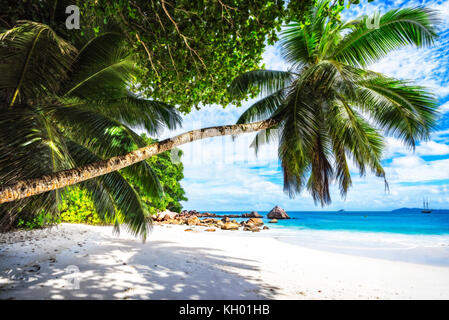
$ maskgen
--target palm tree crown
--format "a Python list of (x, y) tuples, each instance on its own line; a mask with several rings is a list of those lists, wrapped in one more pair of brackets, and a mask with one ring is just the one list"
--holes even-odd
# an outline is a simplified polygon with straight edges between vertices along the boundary
[(323, 205), (331, 203), (329, 187), (331, 182), (336, 181), (343, 197), (351, 185), (351, 178), (348, 160), (353, 160), (362, 176), (370, 169), (379, 177), (386, 177), (381, 162), (382, 153), (385, 144), (383, 135), (392, 135), (400, 138), (407, 146), (414, 148), (417, 141), (428, 139), (430, 130), (435, 126), (436, 112), (436, 102), (433, 96), (422, 87), (413, 84), (409, 81), (394, 79), (366, 69), (369, 64), (379, 60), (391, 51), (407, 45), (423, 46), (432, 44), (437, 35), (434, 26), (436, 20), (433, 12), (423, 8), (409, 8), (389, 11), (381, 16), (378, 27), (371, 27), (367, 16), (352, 21), (340, 22), (329, 20), (322, 13), (330, 1), (322, 1), (307, 13), (310, 23), (303, 25), (296, 23), (289, 24), (282, 32), (280, 43), (282, 56), (292, 66), (289, 71), (258, 70), (245, 73), (235, 79), (229, 87), (229, 92), (236, 98), (246, 94), (256, 86), (265, 97), (254, 104), (241, 115), (237, 123), (243, 123), (270, 118), (278, 120), (277, 130), (269, 129), (258, 133), (253, 144), (257, 148), (259, 144), (277, 135), (279, 142), (278, 152), (284, 176), (284, 189), (291, 197), (300, 192), (306, 187), (311, 193), (315, 202)]
[[(143, 99), (126, 89), (136, 71), (133, 57), (124, 50), (122, 33), (112, 26), (103, 33), (80, 36), (71, 44), (62, 39), (46, 25), (28, 21), (23, 22), (0, 35), (0, 185), (24, 179), (34, 178), (116, 156), (146, 145), (145, 141), (130, 128), (142, 127), (153, 134), (164, 127), (175, 128), (180, 122), (180, 117), (175, 108), (160, 102)], [(91, 192), (98, 213), (105, 218), (116, 223), (123, 222), (135, 233), (145, 237), (149, 227), (148, 210), (143, 204), (136, 191), (123, 176), (133, 177), (133, 181), (156, 197), (161, 195), (162, 190), (156, 176), (146, 160), (124, 169), (86, 182), (81, 185)], [(57, 212), (60, 195), (58, 191), (53, 191), (0, 206), (0, 223), (4, 225), (6, 220), (18, 214), (35, 214), (42, 210)]]

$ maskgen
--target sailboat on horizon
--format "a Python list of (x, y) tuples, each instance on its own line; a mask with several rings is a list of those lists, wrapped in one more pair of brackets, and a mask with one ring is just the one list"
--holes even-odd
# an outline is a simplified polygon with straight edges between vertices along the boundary
[(428, 214), (432, 212), (430, 208), (429, 207), (429, 201), (424, 199), (423, 200), (423, 209), (420, 211), (423, 213)]

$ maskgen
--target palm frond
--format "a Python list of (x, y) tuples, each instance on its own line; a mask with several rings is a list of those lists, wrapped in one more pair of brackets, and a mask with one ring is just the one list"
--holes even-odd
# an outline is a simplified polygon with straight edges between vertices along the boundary
[(61, 95), (68, 97), (73, 96), (91, 100), (100, 99), (112, 99), (125, 96), (127, 91), (126, 87), (132, 79), (132, 75), (136, 73), (136, 67), (130, 54), (123, 45), (123, 36), (114, 32), (110, 32), (94, 38), (83, 47), (76, 58), (75, 62), (72, 67), (73, 72), (70, 75), (70, 81), (65, 83)]
[(109, 99), (90, 101), (82, 107), (95, 112), (99, 112), (105, 116), (135, 128), (145, 128), (149, 134), (156, 134), (165, 128), (172, 130), (181, 125), (182, 119), (177, 109), (170, 105), (158, 101), (145, 99), (133, 93), (128, 91), (123, 97), (114, 99)]
[(0, 118), (0, 180), (3, 183), (10, 183), (15, 180), (19, 180), (39, 177), (45, 175), (68, 168), (71, 164), (71, 161), (66, 150), (63, 137), (51, 123), (43, 116), (42, 112), (38, 110), (33, 106), (18, 104), (13, 107), (2, 111), (2, 115)]
[(358, 97), (354, 102), (367, 112), (386, 133), (401, 138), (403, 142), (412, 148), (416, 145), (416, 140), (425, 140), (429, 138), (430, 131), (435, 127), (438, 113), (437, 108), (437, 102), (433, 95), (428, 93), (426, 89), (420, 86), (414, 85), (410, 81), (398, 80), (379, 76), (363, 81), (359, 82)]
[(59, 90), (61, 80), (66, 79), (68, 71), (73, 61), (76, 50), (73, 46), (56, 35), (54, 31), (46, 25), (34, 22), (24, 21), (19, 26), (0, 34), (0, 89), (5, 89), (10, 93), (7, 99), (7, 103), (11, 106), (17, 103), (25, 102), (29, 99), (35, 100), (41, 98), (47, 94), (54, 93)]
[(146, 160), (136, 164), (125, 168), (120, 171), (125, 176), (133, 178), (133, 182), (139, 187), (143, 190), (145, 190), (147, 195), (152, 197), (155, 199), (159, 199), (164, 196), (164, 192), (159, 180), (156, 174)]
[(237, 77), (233, 80), (228, 88), (230, 95), (234, 97), (239, 98), (248, 94), (251, 88), (255, 88), (259, 89), (259, 94), (264, 95), (271, 94), (287, 87), (293, 79), (294, 74), (290, 72), (284, 71), (262, 70), (256, 70), (247, 72)]
[(385, 56), (389, 52), (407, 45), (414, 45), (419, 47), (429, 45), (436, 39), (437, 35), (434, 25), (438, 22), (434, 11), (426, 8), (404, 8), (389, 11), (380, 17), (378, 28), (369, 24), (372, 18), (366, 16), (357, 23), (350, 23), (351, 31), (343, 39), (333, 52), (332, 56), (339, 61), (355, 66), (365, 66), (376, 61)]
[(91, 198), (96, 211), (99, 216), (103, 221), (108, 222), (113, 222), (114, 224), (114, 231), (119, 234), (119, 224), (115, 224), (116, 221), (118, 220), (119, 214), (116, 209), (115, 205), (114, 200), (111, 195), (99, 179), (92, 179), (79, 184), (80, 188), (85, 189), (88, 191)]
[(284, 175), (284, 191), (291, 197), (293, 197), (301, 192), (306, 183), (306, 178), (311, 169), (311, 161), (310, 156), (313, 145), (314, 138), (317, 136), (319, 128), (315, 115), (316, 111), (313, 102), (303, 91), (301, 86), (296, 86), (290, 90), (286, 98), (285, 104), (276, 112), (276, 116), (281, 118), (280, 134), (279, 141), (278, 153)]
[(97, 35), (93, 34), (87, 36), (85, 41), (80, 48), (75, 61), (74, 65), (74, 69), (82, 68), (86, 65), (91, 64), (95, 59), (97, 62), (104, 57), (109, 55), (118, 47), (120, 47), (125, 39), (124, 35), (117, 30), (112, 31), (107, 31)]
[(72, 140), (88, 148), (101, 157), (106, 158), (119, 155), (124, 154), (133, 150), (137, 147), (141, 147), (145, 146), (145, 141), (137, 134), (132, 129), (121, 123), (105, 116), (100, 113), (91, 111), (84, 107), (84, 101), (72, 100), (75, 102), (70, 105), (52, 105), (46, 106), (45, 111), (47, 116), (52, 118), (56, 122), (64, 127), (64, 134)]
[(297, 23), (290, 23), (285, 29), (282, 33), (282, 36), (280, 41), (282, 57), (288, 62), (295, 67), (301, 66), (302, 64), (306, 64), (312, 61), (314, 56), (316, 53), (316, 47), (319, 40), (316, 34), (312, 32), (308, 33), (306, 28), (303, 28), (301, 24)]
[[(105, 159), (126, 153), (146, 145), (144, 139), (128, 127), (119, 122), (110, 119), (100, 114), (80, 109), (75, 106), (59, 106), (52, 109), (49, 113), (55, 120), (64, 125), (65, 131), (65, 135), (73, 141), (84, 147), (101, 159)], [(163, 193), (162, 188), (156, 175), (146, 161), (141, 162), (121, 170), (126, 175), (133, 177), (135, 181), (151, 195), (156, 198), (161, 197)]]
[[(114, 206), (117, 210), (108, 213), (108, 218), (114, 221), (122, 220), (130, 231), (135, 235), (139, 235), (145, 241), (151, 226), (151, 218), (142, 205), (141, 199), (135, 190), (119, 172), (113, 172), (98, 178), (95, 178), (101, 186), (110, 196), (109, 201), (113, 200)], [(78, 165), (83, 165), (95, 162), (101, 159), (87, 149), (76, 143), (69, 143), (69, 149), (72, 157)], [(104, 194), (101, 198), (98, 194), (93, 200), (99, 201), (103, 201), (103, 204), (97, 204), (97, 208), (101, 206), (105, 208), (111, 205), (104, 203), (109, 200)]]
[[(0, 119), (0, 184), (13, 183), (17, 181), (35, 178), (50, 174), (70, 167), (72, 163), (71, 159), (67, 152), (63, 137), (35, 106), (17, 104), (12, 108), (3, 109)], [(0, 206), (0, 214), (3, 227), (8, 226), (8, 221), (14, 221), (18, 217), (25, 218), (41, 212), (57, 214), (60, 197), (60, 191), (51, 191), (46, 193), (21, 200), (13, 203)]]
[(279, 134), (279, 130), (276, 125), (276, 127), (274, 127), (262, 130), (257, 133), (252, 142), (249, 146), (254, 149), (256, 157), (258, 155), (259, 147), (262, 145), (267, 144), (278, 138)]
[(285, 93), (286, 89), (281, 89), (270, 95), (260, 100), (249, 107), (238, 119), (237, 124), (244, 123), (248, 123), (265, 119), (269, 118), (280, 106), (283, 102), (285, 98)]
[[(358, 168), (361, 176), (366, 174), (366, 165), (370, 169), (378, 176), (384, 177), (384, 171), (381, 164), (382, 154), (385, 145), (384, 140), (377, 130), (370, 125), (356, 110), (350, 106), (344, 98), (340, 97), (340, 101), (328, 110), (328, 123), (329, 136), (331, 137), (334, 148), (340, 151), (343, 147), (347, 154), (351, 156)], [(343, 155), (337, 153), (337, 156), (342, 157)], [(340, 175), (345, 173), (340, 171)], [(344, 182), (342, 179), (340, 182)]]
[(334, 172), (330, 159), (331, 153), (327, 134), (324, 131), (315, 137), (314, 144), (310, 154), (308, 155), (311, 159), (309, 180), (307, 182), (307, 188), (314, 200), (315, 204), (319, 203), (323, 206), (331, 203), (330, 188), (330, 184), (333, 178)]
[(308, 151), (308, 147), (304, 140), (296, 138), (292, 131), (297, 127), (293, 124), (292, 117), (286, 120), (281, 129), (280, 140), (278, 148), (278, 153), (283, 172), (284, 192), (288, 194), (292, 198), (301, 192), (306, 183), (306, 178), (310, 171), (310, 158), (307, 157)]
[(328, 8), (329, 4), (329, 0), (320, 0), (316, 2), (315, 6), (311, 7), (306, 14), (309, 18), (307, 23), (303, 23), (293, 22), (286, 26), (281, 33), (281, 37), (280, 41), (281, 47), (281, 53), (284, 59), (289, 63), (290, 63), (293, 69), (299, 69), (306, 64), (314, 63), (320, 55), (321, 43), (329, 39), (331, 23), (325, 23), (328, 21), (327, 16), (324, 14)]
[(347, 193), (349, 189), (352, 185), (352, 180), (347, 158), (346, 153), (345, 147), (338, 138), (331, 137), (332, 141), (332, 146), (333, 150), (332, 150), (334, 157), (334, 162), (335, 178), (339, 185), (340, 193), (341, 197), (345, 198)]

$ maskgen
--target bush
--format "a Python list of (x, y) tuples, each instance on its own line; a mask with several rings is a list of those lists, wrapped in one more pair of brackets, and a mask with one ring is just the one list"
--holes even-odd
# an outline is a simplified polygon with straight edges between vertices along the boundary
[[(125, 175), (125, 177), (134, 188), (142, 200), (142, 203), (146, 208), (150, 215), (154, 215), (159, 211), (163, 211), (167, 209), (178, 212), (182, 211), (182, 206), (179, 202), (187, 200), (184, 189), (181, 187), (180, 182), (183, 178), (183, 167), (182, 163), (173, 163), (171, 159), (170, 152), (167, 151), (147, 160), (147, 161), (157, 176), (160, 182), (164, 192), (162, 197), (156, 199), (150, 196), (146, 190), (141, 188), (133, 178)], [(115, 221), (108, 221), (99, 215), (96, 210), (90, 194), (86, 189), (83, 189), (78, 186), (73, 186), (65, 189), (61, 194), (61, 202), (59, 205), (59, 215), (52, 218), (52, 214), (43, 212), (34, 217), (22, 217), (17, 220), (16, 226), (20, 228), (32, 229), (44, 227), (45, 225), (56, 224), (63, 222), (72, 223), (81, 223), (93, 225), (100, 225), (111, 224)], [(142, 136), (149, 145), (155, 141), (143, 134)], [(182, 151), (178, 150), (178, 156), (182, 157)], [(119, 213), (117, 216), (120, 224), (121, 218)]]
[(17, 227), (31, 230), (41, 228), (45, 226), (54, 224), (58, 224), (61, 222), (61, 218), (58, 216), (53, 216), (53, 215), (49, 213), (42, 212), (35, 216), (29, 219), (25, 219), (19, 218), (17, 221)]
[(100, 217), (96, 211), (90, 195), (87, 190), (79, 188), (80, 187), (70, 187), (68, 191), (64, 192), (62, 195), (62, 202), (60, 208), (60, 222), (77, 223), (82, 223), (95, 225), (107, 223)]

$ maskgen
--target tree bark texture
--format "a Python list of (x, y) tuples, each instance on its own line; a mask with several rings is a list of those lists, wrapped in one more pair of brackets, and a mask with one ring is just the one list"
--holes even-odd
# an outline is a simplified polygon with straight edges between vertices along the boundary
[(19, 181), (11, 184), (0, 186), (0, 203), (9, 202), (42, 193), (62, 188), (103, 175), (119, 170), (181, 145), (198, 140), (219, 136), (234, 135), (258, 131), (272, 127), (278, 123), (275, 118), (246, 124), (240, 124), (220, 126), (199, 129), (186, 132), (176, 136), (133, 151), (126, 154), (97, 162), (76, 168), (60, 171), (53, 174), (31, 179)]

